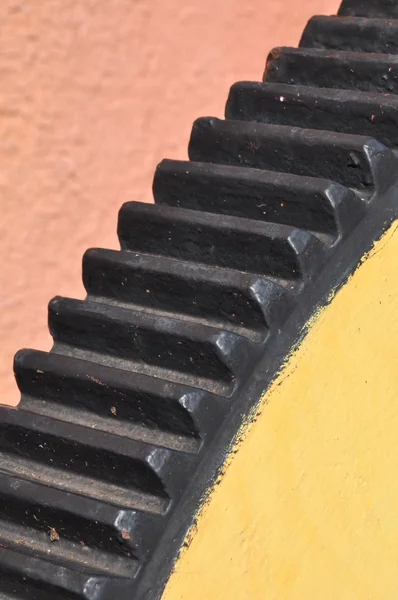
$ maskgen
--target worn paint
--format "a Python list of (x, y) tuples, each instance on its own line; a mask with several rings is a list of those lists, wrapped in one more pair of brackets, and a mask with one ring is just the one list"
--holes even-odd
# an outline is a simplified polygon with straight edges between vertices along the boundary
[(250, 599), (329, 600), (395, 600), (398, 587), (398, 451), (398, 362), (397, 358), (398, 320), (397, 268), (398, 236), (396, 222), (381, 239), (328, 306), (319, 312), (307, 335), (263, 399), (260, 417), (248, 427), (244, 438), (199, 517), (188, 548), (180, 556), (163, 595), (163, 600), (245, 600)]

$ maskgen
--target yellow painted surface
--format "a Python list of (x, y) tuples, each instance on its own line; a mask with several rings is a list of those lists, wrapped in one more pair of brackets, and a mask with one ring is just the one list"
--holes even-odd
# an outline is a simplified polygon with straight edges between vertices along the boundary
[(163, 596), (163, 600), (395, 600), (398, 594), (398, 225), (394, 224), (331, 302), (318, 316), (309, 332), (263, 400), (260, 416), (247, 430), (238, 452), (230, 462), (199, 518), (189, 546), (180, 556)]

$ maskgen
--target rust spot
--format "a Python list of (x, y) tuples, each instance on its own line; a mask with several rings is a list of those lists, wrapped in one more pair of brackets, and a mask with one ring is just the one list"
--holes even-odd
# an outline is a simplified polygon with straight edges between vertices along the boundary
[(279, 47), (272, 49), (268, 58), (272, 57), (273, 61), (274, 60), (280, 59), (279, 58), (281, 54), (281, 48)]
[(263, 76), (263, 82), (266, 78), (266, 75), (273, 65), (274, 61), (278, 60), (281, 54), (281, 48), (277, 47), (277, 48), (272, 49), (267, 58), (266, 64)]
[(52, 542), (59, 541), (60, 537), (55, 528), (51, 527), (49, 531), (49, 535), (51, 543)]
[(92, 381), (98, 384), (99, 385), (107, 387), (106, 384), (94, 377), (89, 375), (86, 376)]

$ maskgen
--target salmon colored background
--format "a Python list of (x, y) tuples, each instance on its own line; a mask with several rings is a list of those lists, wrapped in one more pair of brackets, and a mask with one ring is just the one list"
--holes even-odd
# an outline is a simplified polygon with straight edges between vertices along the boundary
[(0, 7), (0, 188), (1, 208), (0, 231), (0, 403), (15, 404), (20, 400), (12, 375), (12, 356), (19, 347), (51, 348), (51, 341), (47, 331), (47, 302), (55, 294), (85, 297), (81, 279), (81, 257), (87, 246), (117, 247), (116, 230), (117, 211), (122, 203), (129, 200), (151, 201), (151, 180), (155, 166), (164, 157), (184, 159), (192, 121), (200, 115), (222, 116), (229, 87), (236, 80), (260, 80), (268, 51), (275, 45), (296, 45), (308, 18), (314, 14), (334, 14), (338, 6), (335, 0), (167, 0), (2, 0)]

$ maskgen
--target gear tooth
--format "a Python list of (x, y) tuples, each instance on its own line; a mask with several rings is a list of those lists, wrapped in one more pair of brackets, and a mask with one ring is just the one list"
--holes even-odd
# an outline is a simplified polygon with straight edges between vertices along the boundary
[(360, 16), (370, 18), (398, 18), (398, 7), (395, 0), (343, 0), (338, 11), (338, 15), (343, 16)]
[[(78, 568), (74, 569), (69, 566), (58, 565), (54, 563), (49, 563), (48, 559), (42, 559), (20, 552), (3, 549), (1, 554), (0, 573), (2, 600), (72, 600), (87, 600), (95, 598), (92, 593), (96, 587), (97, 596), (103, 594), (106, 584), (105, 578)], [(112, 581), (116, 592), (125, 588), (125, 580), (121, 578), (113, 578)]]
[(227, 107), (227, 118), (266, 123), (273, 125), (299, 126), (305, 128), (374, 137), (388, 147), (398, 146), (398, 97), (393, 95), (384, 96), (377, 93), (364, 93), (352, 90), (340, 90), (275, 83), (242, 82), (232, 87)]
[[(195, 421), (197, 412), (206, 394), (183, 385), (174, 384), (165, 380), (123, 370), (115, 369), (73, 357), (31, 350), (19, 351), (15, 358), (14, 369), (17, 383), (21, 393), (21, 408), (29, 412), (55, 418), (61, 418), (67, 422), (83, 425), (130, 439), (155, 443), (161, 441), (163, 446), (178, 449), (183, 448), (187, 451), (196, 452), (199, 444), (199, 433)], [(191, 412), (184, 407), (183, 399), (187, 394), (191, 394)]]
[[(32, 420), (29, 412), (4, 408), (0, 408), (1, 422), (0, 450), (2, 470), (28, 480), (49, 485), (85, 496), (97, 498), (100, 502), (108, 492), (111, 504), (118, 503), (124, 508), (140, 509), (157, 514), (163, 513), (167, 508), (169, 501), (165, 483), (162, 478), (150, 465), (150, 457), (153, 452), (153, 446), (140, 441), (126, 440), (81, 426), (39, 415)], [(170, 457), (172, 451), (164, 449)], [(20, 457), (23, 450), (26, 458)]]
[[(300, 227), (307, 230), (335, 236), (350, 231), (352, 224), (360, 219), (364, 211), (364, 205), (360, 198), (351, 190), (330, 180), (295, 175), (271, 171), (215, 164), (179, 161), (164, 161), (158, 167), (155, 177), (155, 199), (160, 204), (178, 208), (183, 208), (239, 217)], [(274, 115), (267, 107), (272, 103), (267, 101), (267, 94), (256, 94), (256, 84), (248, 84), (239, 89), (236, 85), (232, 104), (235, 108), (230, 110), (231, 118), (238, 117), (237, 113), (241, 106), (249, 107), (238, 115), (242, 120), (271, 121)], [(247, 103), (253, 89), (255, 100)], [(260, 107), (256, 110), (255, 103)]]
[(208, 266), (186, 261), (179, 261), (163, 256), (154, 256), (137, 252), (117, 251), (93, 249), (85, 253), (83, 268), (83, 278), (90, 300), (113, 303), (123, 307), (149, 311), (160, 316), (174, 316), (192, 322), (217, 326), (255, 340), (264, 338), (267, 330), (260, 304), (252, 299), (250, 288), (256, 276), (225, 269), (221, 280), (218, 269)]
[[(161, 206), (136, 203), (131, 203), (125, 206), (119, 222), (119, 234), (123, 250), (162, 255), (175, 259), (188, 260), (217, 267), (270, 276), (276, 279), (294, 281), (302, 277), (296, 253), (292, 252), (288, 240), (292, 227), (276, 224), (216, 215), (183, 209), (177, 209)], [(314, 239), (314, 244), (323, 245), (318, 240)]]
[(398, 94), (398, 55), (376, 54), (368, 52), (344, 52), (337, 50), (325, 50), (313, 48), (281, 48), (278, 52), (270, 55), (264, 75), (264, 81), (272, 83), (282, 83), (323, 88), (348, 89), (366, 92), (375, 92), (383, 94)]
[(393, 55), (398, 53), (397, 37), (398, 33), (398, 20), (374, 19), (368, 19), (361, 17), (336, 17), (316, 16), (309, 20), (298, 47), (307, 48), (314, 48), (328, 50), (379, 53)]
[[(192, 160), (213, 162), (220, 164), (249, 167), (312, 177), (320, 177), (331, 180), (353, 189), (366, 198), (373, 194), (375, 186), (374, 175), (374, 164), (371, 159), (380, 154), (389, 154), (389, 150), (378, 141), (364, 136), (305, 129), (280, 125), (272, 125), (242, 121), (224, 121), (203, 119), (203, 128), (196, 127), (192, 134), (190, 145), (190, 155)], [(391, 152), (391, 160), (396, 160)]]
[[(237, 375), (230, 367), (228, 357), (220, 354), (216, 342), (219, 331), (216, 327), (187, 322), (179, 319), (126, 309), (102, 303), (61, 298), (50, 303), (49, 326), (55, 343), (54, 352), (65, 355), (75, 356), (124, 370), (142, 372), (195, 387), (198, 379), (202, 382), (204, 389), (216, 389), (218, 393), (228, 394), (232, 391)], [(251, 342), (231, 332), (229, 337), (238, 339), (242, 346), (249, 348)]]

